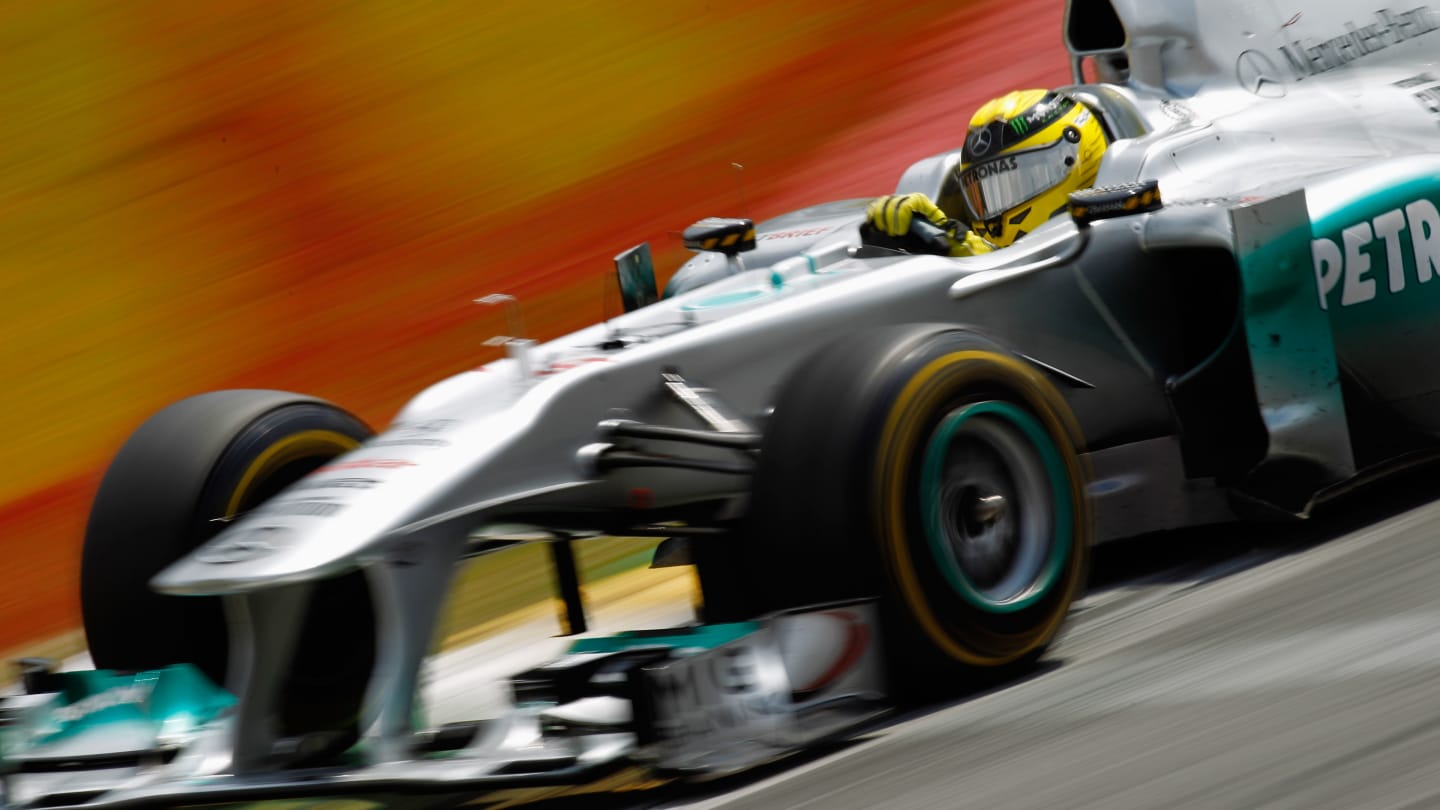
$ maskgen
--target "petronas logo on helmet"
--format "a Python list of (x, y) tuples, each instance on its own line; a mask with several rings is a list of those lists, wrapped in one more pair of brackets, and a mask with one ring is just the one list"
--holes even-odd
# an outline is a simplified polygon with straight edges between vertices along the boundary
[(969, 170), (967, 179), (978, 180), (1016, 169), (1018, 165), (1017, 158), (1013, 155), (999, 158), (977, 165)]

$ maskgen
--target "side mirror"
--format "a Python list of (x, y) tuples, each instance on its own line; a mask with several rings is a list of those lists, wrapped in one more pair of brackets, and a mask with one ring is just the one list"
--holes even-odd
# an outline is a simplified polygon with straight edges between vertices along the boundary
[(1086, 189), (1070, 193), (1068, 206), (1071, 217), (1077, 225), (1083, 228), (1095, 221), (1154, 211), (1164, 207), (1156, 179), (1141, 182)]
[(614, 260), (623, 308), (627, 313), (656, 302), (659, 298), (655, 279), (653, 263), (649, 243), (645, 242), (631, 248), (615, 256)]
[(698, 221), (684, 230), (682, 238), (685, 247), (695, 251), (709, 251), (722, 253), (728, 257), (734, 257), (743, 252), (756, 249), (756, 237), (753, 222), (748, 219), (710, 217)]

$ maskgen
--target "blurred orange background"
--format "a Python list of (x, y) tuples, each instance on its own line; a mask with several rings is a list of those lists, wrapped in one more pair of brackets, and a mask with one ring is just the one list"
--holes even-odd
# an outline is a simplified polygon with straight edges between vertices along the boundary
[(380, 426), (421, 386), (495, 356), (481, 341), (505, 330), (502, 314), (470, 303), (481, 294), (506, 291), (521, 298), (530, 337), (551, 338), (619, 310), (606, 296), (611, 255), (641, 240), (652, 240), (661, 281), (686, 257), (677, 233), (707, 214), (764, 218), (808, 203), (887, 193), (909, 162), (957, 146), (973, 108), (1005, 90), (1065, 83), (1069, 72), (1060, 39), (1062, 0), (960, 0), (896, 3), (777, 0), (522, 3), (449, 0), (434, 3), (82, 2), (13, 3), (0, 8), (0, 263), (0, 373), (7, 384), (0, 447), (0, 651), (15, 651), (78, 626), (78, 559), (87, 506), (109, 457), (143, 418), (179, 397), (228, 386), (290, 389), (327, 397)]

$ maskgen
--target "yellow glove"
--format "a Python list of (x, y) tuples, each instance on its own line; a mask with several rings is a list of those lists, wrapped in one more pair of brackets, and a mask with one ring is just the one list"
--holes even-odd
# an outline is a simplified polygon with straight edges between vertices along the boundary
[(912, 219), (916, 215), (921, 216), (937, 227), (945, 230), (950, 224), (950, 219), (923, 193), (915, 192), (903, 195), (889, 195), (877, 198), (869, 203), (866, 210), (867, 222), (874, 228), (887, 235), (894, 237), (903, 237), (908, 235)]
[(995, 249), (991, 244), (980, 237), (974, 231), (966, 230), (962, 238), (951, 233), (952, 241), (949, 256), (955, 257), (979, 255), (991, 252)]
[[(862, 239), (887, 247), (900, 247), (904, 249), (946, 254), (954, 257), (975, 255), (991, 251), (991, 246), (957, 221), (950, 218), (924, 193), (915, 192), (907, 194), (882, 196), (871, 201), (866, 208), (866, 222), (862, 230)], [(912, 221), (917, 215), (942, 230), (948, 239), (948, 252), (926, 243), (924, 247), (911, 247), (916, 243), (915, 236), (909, 232)], [(866, 236), (866, 230), (884, 235), (878, 238)], [(902, 241), (888, 244), (884, 237)]]

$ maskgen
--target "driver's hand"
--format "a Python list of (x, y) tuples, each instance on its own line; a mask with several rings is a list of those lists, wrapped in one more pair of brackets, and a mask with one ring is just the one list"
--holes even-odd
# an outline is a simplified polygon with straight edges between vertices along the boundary
[(866, 210), (867, 223), (875, 229), (891, 237), (903, 237), (908, 234), (913, 217), (920, 216), (936, 226), (954, 235), (954, 222), (924, 193), (915, 192), (902, 195), (889, 195), (877, 198), (869, 203)]

